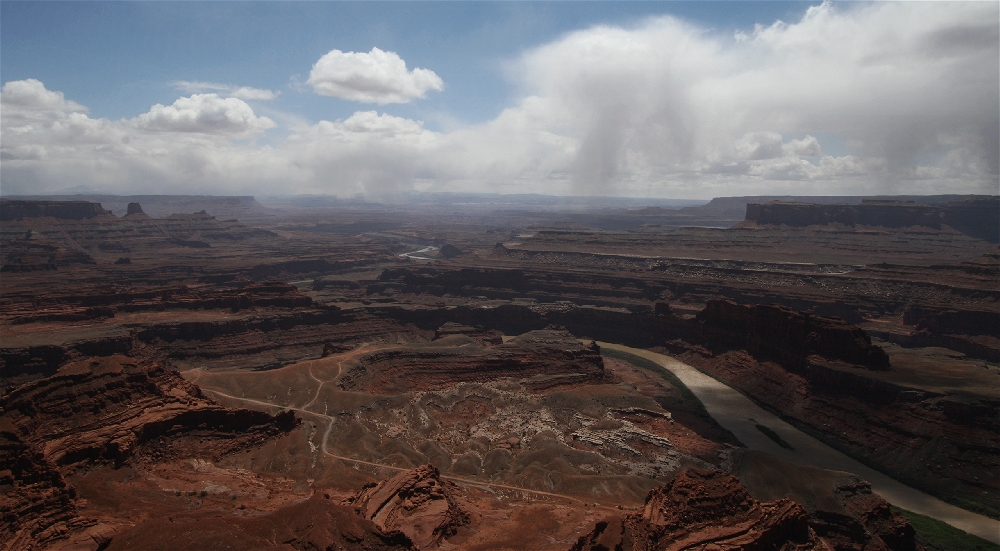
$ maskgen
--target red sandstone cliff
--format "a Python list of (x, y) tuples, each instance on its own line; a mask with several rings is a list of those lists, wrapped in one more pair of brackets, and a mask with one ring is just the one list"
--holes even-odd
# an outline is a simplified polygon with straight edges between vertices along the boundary
[[(169, 454), (196, 454), (216, 458), (291, 430), (299, 421), (290, 411), (274, 416), (254, 410), (225, 408), (204, 397), (198, 388), (158, 364), (141, 362), (120, 355), (83, 360), (64, 365), (54, 375), (21, 386), (0, 397), (0, 524), (0, 549), (34, 549), (73, 536), (98, 523), (77, 514), (75, 490), (64, 480), (62, 471), (101, 464), (121, 466), (139, 455), (153, 459)], [(176, 450), (170, 447), (170, 439), (197, 431), (203, 443)], [(99, 529), (92, 537), (96, 546), (108, 545)]]
[(580, 538), (571, 551), (595, 551), (621, 549), (640, 551), (696, 549), (709, 545), (719, 549), (822, 549), (808, 526), (808, 516), (801, 506), (787, 499), (764, 503), (754, 500), (736, 478), (722, 472), (693, 469), (679, 473), (670, 483), (650, 491), (643, 512), (627, 515), (616, 515), (598, 523), (590, 533)]

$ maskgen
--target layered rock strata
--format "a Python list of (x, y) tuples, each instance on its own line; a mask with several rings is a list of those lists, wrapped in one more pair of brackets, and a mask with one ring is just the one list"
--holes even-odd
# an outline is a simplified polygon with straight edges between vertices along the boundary
[(855, 475), (796, 464), (763, 452), (745, 449), (732, 451), (728, 468), (741, 482), (755, 499), (766, 501), (787, 497), (802, 505), (809, 514), (809, 527), (826, 543), (836, 550), (864, 550), (887, 549), (895, 551), (913, 551), (917, 548), (914, 529), (907, 519), (894, 511), (882, 497), (872, 492), (870, 484)]
[(641, 513), (612, 516), (598, 523), (592, 531), (578, 540), (571, 551), (592, 551), (622, 549), (653, 551), (711, 548), (718, 549), (822, 549), (808, 525), (808, 515), (801, 506), (788, 499), (762, 503), (754, 499), (735, 477), (719, 471), (691, 469), (677, 474), (670, 483), (650, 491)]
[[(40, 451), (46, 460), (55, 465), (66, 465), (81, 462), (107, 461), (119, 466), (129, 460), (143, 443), (163, 435), (170, 435), (192, 430), (200, 430), (236, 436), (249, 442), (292, 429), (298, 421), (291, 411), (274, 416), (255, 410), (225, 408), (204, 397), (197, 387), (157, 363), (141, 364), (122, 355), (79, 361), (65, 365), (53, 376), (23, 385), (0, 398), (3, 419), (15, 427), (22, 438)], [(233, 444), (221, 446), (220, 452)]]
[[(344, 390), (364, 390), (380, 394), (392, 394), (411, 391), (444, 388), (462, 382), (488, 382), (503, 377), (511, 377), (522, 381), (534, 388), (541, 389), (563, 384), (595, 383), (603, 380), (605, 375), (603, 362), (597, 345), (585, 346), (568, 331), (557, 329), (530, 331), (506, 343), (493, 346), (484, 346), (468, 337), (455, 336), (430, 343), (380, 351), (360, 358), (357, 364), (338, 383)], [(467, 339), (468, 346), (456, 347), (453, 339)]]
[(61, 473), (38, 451), (22, 440), (16, 427), (6, 418), (0, 418), (0, 504), (0, 543), (0, 548), (4, 551), (45, 547), (70, 533), (95, 525), (96, 521), (81, 516), (77, 510), (75, 489), (67, 484)]
[[(78, 515), (75, 490), (63, 479), (63, 472), (105, 464), (117, 468), (129, 462), (137, 455), (153, 459), (172, 454), (193, 454), (217, 458), (294, 429), (299, 420), (289, 411), (275, 416), (255, 410), (224, 408), (205, 398), (197, 387), (156, 363), (141, 363), (121, 355), (71, 362), (50, 377), (27, 383), (0, 397), (0, 516), (0, 539), (9, 543), (2, 549), (36, 549), (67, 538), (98, 523)], [(171, 450), (168, 443), (172, 438), (194, 433), (201, 438), (197, 446)], [(93, 549), (108, 545), (101, 530), (94, 533)]]
[(367, 486), (350, 501), (362, 516), (373, 523), (383, 532), (402, 531), (422, 550), (437, 546), (445, 539), (455, 534), (459, 527), (469, 523), (470, 517), (457, 497), (455, 484), (441, 479), (438, 469), (431, 465), (426, 465), (402, 473), (379, 483)]

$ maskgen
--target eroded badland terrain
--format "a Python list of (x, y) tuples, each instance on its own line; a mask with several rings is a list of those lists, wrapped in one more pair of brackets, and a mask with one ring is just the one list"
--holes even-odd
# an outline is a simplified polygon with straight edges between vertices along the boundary
[[(250, 197), (149, 197), (64, 201), (12, 198), (0, 203), (0, 549), (439, 549), (624, 550), (739, 549), (910, 550), (936, 547), (856, 473), (819, 468), (818, 455), (840, 453), (905, 485), (903, 510), (938, 500), (959, 507), (969, 531), (997, 543), (1000, 512), (1000, 202), (994, 197), (842, 198), (773, 202), (768, 198), (722, 198), (700, 207), (532, 205), (525, 198), (502, 205), (463, 198), (393, 206), (314, 199), (262, 205)], [(726, 427), (738, 407), (681, 381), (684, 374), (664, 367), (686, 364), (782, 420), (751, 419), (763, 444)], [(828, 453), (794, 449), (805, 438)], [(646, 350), (642, 358), (616, 345)]]

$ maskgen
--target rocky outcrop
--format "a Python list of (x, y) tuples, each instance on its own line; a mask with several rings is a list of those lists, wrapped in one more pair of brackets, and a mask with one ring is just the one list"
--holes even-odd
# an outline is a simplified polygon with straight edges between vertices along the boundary
[(62, 367), (52, 376), (25, 384), (0, 397), (0, 531), (1, 549), (34, 549), (47, 547), (50, 543), (72, 537), (89, 542), (89, 549), (106, 547), (111, 536), (93, 520), (82, 517), (77, 513), (76, 492), (62, 476), (76, 467), (92, 467), (103, 464), (116, 468), (140, 456), (154, 458), (170, 452), (170, 440), (196, 432), (200, 438), (198, 446), (181, 447), (180, 453), (219, 457), (292, 430), (299, 421), (290, 411), (273, 416), (260, 411), (225, 408), (205, 398), (197, 387), (156, 363), (141, 363), (121, 355), (72, 362)]
[(456, 496), (455, 484), (441, 479), (438, 469), (431, 465), (424, 465), (415, 469), (402, 472), (394, 477), (376, 484), (369, 484), (350, 501), (361, 515), (385, 532), (400, 531), (407, 535), (420, 549), (432, 548), (456, 533), (459, 527), (469, 523), (470, 517)]
[(37, 201), (7, 200), (0, 200), (0, 220), (5, 221), (19, 220), (26, 218), (34, 218), (47, 217), (71, 220), (77, 220), (93, 218), (112, 213), (102, 208), (101, 204), (87, 201)]
[(96, 524), (93, 520), (81, 517), (75, 504), (76, 492), (44, 457), (21, 439), (16, 428), (6, 419), (0, 417), (0, 543), (0, 550), (29, 549), (34, 545), (44, 547), (68, 533)]
[(905, 347), (940, 347), (960, 352), (970, 357), (1000, 363), (1000, 339), (995, 337), (987, 336), (944, 334), (921, 330), (908, 335), (901, 336), (889, 334), (885, 340), (899, 344)]
[[(293, 413), (287, 412), (274, 416), (255, 410), (225, 408), (202, 396), (197, 387), (157, 363), (140, 363), (123, 355), (72, 362), (62, 367), (52, 376), (23, 385), (0, 398), (3, 419), (16, 429), (20, 438), (42, 453), (45, 460), (56, 466), (80, 463), (106, 462), (116, 465), (126, 464), (144, 443), (163, 435), (174, 435), (194, 430), (238, 436), (237, 440), (254, 441), (292, 429), (298, 422)], [(218, 451), (223, 453), (233, 446), (221, 445)]]
[(893, 511), (889, 503), (879, 495), (872, 492), (870, 484), (856, 476), (850, 476), (835, 486), (834, 493), (847, 511), (862, 524), (870, 535), (884, 543), (887, 548), (893, 551), (912, 551), (916, 550), (915, 532), (909, 521), (901, 515)]
[(506, 377), (522, 380), (534, 388), (540, 389), (566, 384), (595, 383), (605, 378), (604, 362), (596, 345), (585, 346), (569, 332), (561, 329), (548, 329), (528, 332), (500, 345), (483, 346), (469, 338), (454, 337), (423, 344), (416, 344), (393, 349), (387, 349), (361, 357), (357, 364), (340, 379), (339, 385), (346, 390), (363, 390), (379, 394), (394, 394), (404, 392), (445, 388), (461, 382), (486, 382)]
[(148, 219), (151, 217), (144, 212), (139, 202), (130, 202), (127, 206), (127, 210), (126, 214), (124, 218), (131, 220), (139, 220)]
[(61, 345), (46, 345), (6, 348), (0, 348), (0, 394), (32, 380), (53, 375), (63, 363), (86, 356), (110, 356), (116, 354), (130, 354), (135, 344), (135, 340), (130, 334), (114, 336), (106, 336), (65, 343)]
[(791, 368), (804, 368), (810, 355), (817, 354), (824, 357), (866, 367), (873, 370), (890, 370), (889, 357), (882, 349), (872, 344), (869, 336), (862, 330), (839, 319), (817, 316), (776, 305), (740, 305), (730, 301), (717, 300), (709, 302), (696, 318), (700, 322), (702, 339), (715, 349), (743, 349), (756, 356), (775, 360)]
[(815, 535), (808, 527), (808, 515), (801, 506), (788, 499), (764, 503), (755, 500), (736, 478), (720, 471), (692, 469), (677, 474), (671, 482), (649, 492), (642, 513), (611, 517), (599, 522), (589, 534), (581, 537), (573, 547), (573, 551), (591, 551), (625, 549), (648, 551), (698, 549), (704, 546), (720, 549), (819, 549)]
[(787, 497), (804, 507), (809, 515), (809, 526), (826, 543), (836, 550), (874, 550), (914, 551), (916, 546), (914, 529), (906, 518), (892, 510), (888, 502), (872, 491), (869, 483), (852, 474), (796, 464), (763, 452), (739, 448), (729, 454), (729, 472), (737, 477), (755, 499), (766, 501)]

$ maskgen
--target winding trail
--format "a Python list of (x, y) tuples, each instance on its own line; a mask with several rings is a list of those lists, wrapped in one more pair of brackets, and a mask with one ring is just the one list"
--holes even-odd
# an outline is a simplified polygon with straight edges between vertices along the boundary
[[(321, 419), (326, 422), (326, 427), (318, 449), (324, 454), (334, 459), (350, 463), (398, 471), (407, 471), (412, 469), (385, 465), (339, 455), (329, 452), (327, 448), (327, 442), (333, 428), (335, 419), (332, 415), (318, 413), (305, 409), (315, 401), (323, 384), (335, 381), (342, 373), (342, 361), (338, 361), (338, 374), (331, 379), (323, 381), (315, 377), (310, 370), (310, 376), (321, 383), (315, 395), (311, 401), (301, 407), (284, 406), (269, 402), (243, 397), (234, 396), (223, 392), (206, 387), (201, 387), (203, 392), (213, 396), (254, 405), (279, 411), (290, 410), (298, 412), (304, 415)], [(599, 505), (593, 500), (584, 500), (573, 496), (483, 481), (442, 474), (441, 478), (477, 487), (500, 489), (562, 499), (586, 505), (593, 504), (591, 508), (613, 511), (618, 507)], [(192, 382), (197, 383), (200, 373), (189, 373)], [(354, 351), (349, 357), (356, 356), (360, 351)]]
[[(810, 465), (826, 469), (854, 473), (869, 481), (876, 492), (894, 505), (944, 522), (954, 527), (1000, 545), (1000, 522), (949, 504), (903, 484), (853, 459), (806, 434), (755, 404), (747, 397), (713, 378), (674, 358), (649, 351), (606, 342), (597, 342), (600, 347), (629, 353), (654, 362), (678, 377), (705, 406), (711, 416), (749, 448), (766, 452), (801, 465)], [(756, 428), (758, 423), (770, 428), (795, 449), (789, 450), (781, 447)]]

